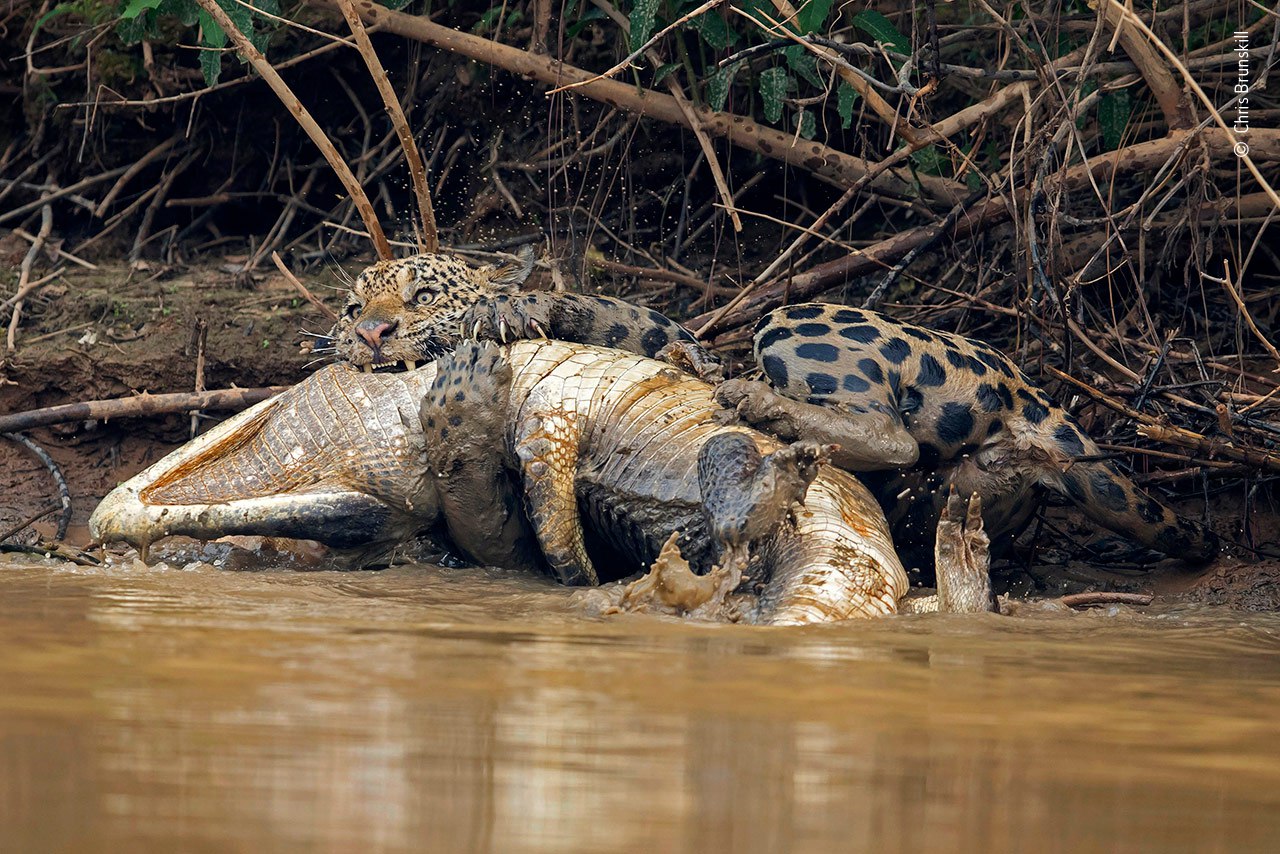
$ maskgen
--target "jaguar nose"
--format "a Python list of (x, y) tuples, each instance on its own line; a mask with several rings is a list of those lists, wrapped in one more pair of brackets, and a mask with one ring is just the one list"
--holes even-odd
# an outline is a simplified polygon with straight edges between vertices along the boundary
[(384, 337), (396, 329), (398, 323), (397, 319), (390, 321), (370, 319), (362, 321), (356, 325), (355, 329), (357, 333), (375, 352), (380, 350)]

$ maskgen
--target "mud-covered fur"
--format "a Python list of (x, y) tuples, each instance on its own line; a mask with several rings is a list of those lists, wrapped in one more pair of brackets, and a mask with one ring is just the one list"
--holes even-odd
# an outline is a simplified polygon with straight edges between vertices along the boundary
[(501, 266), (474, 266), (456, 257), (438, 254), (426, 254), (378, 262), (359, 274), (350, 291), (344, 311), (330, 332), (337, 358), (359, 367), (430, 361), (450, 351), (462, 339), (460, 322), (464, 313), (480, 302), (515, 290), (528, 278), (534, 262), (531, 250), (522, 254), (517, 261)]
[[(1169, 555), (1193, 561), (1209, 561), (1218, 551), (1218, 538), (1201, 525), (1181, 518), (1139, 489), (1110, 462), (1090, 460), (1101, 452), (1072, 416), (1059, 407), (1008, 358), (985, 342), (914, 326), (874, 312), (812, 302), (776, 310), (757, 323), (754, 340), (755, 356), (771, 386), (787, 398), (847, 417), (860, 442), (888, 449), (906, 469), (864, 477), (883, 504), (900, 547), (909, 542), (930, 553), (937, 520), (949, 490), (981, 496), (985, 526), (993, 541), (1014, 536), (1033, 513), (1046, 489), (1073, 502), (1094, 522)], [(907, 441), (917, 448), (914, 465), (900, 457)], [(881, 427), (870, 434), (859, 425), (872, 416)], [(827, 431), (821, 441), (840, 441)]]
[(438, 361), (436, 380), (420, 407), (425, 452), (424, 459), (431, 461), (431, 473), (444, 488), (438, 489), (438, 499), (450, 538), (469, 558), (481, 564), (526, 570), (544, 570), (539, 544), (523, 512), (519, 485), (512, 479), (501, 441), (507, 426), (504, 422), (512, 370), (495, 348), (468, 344)]

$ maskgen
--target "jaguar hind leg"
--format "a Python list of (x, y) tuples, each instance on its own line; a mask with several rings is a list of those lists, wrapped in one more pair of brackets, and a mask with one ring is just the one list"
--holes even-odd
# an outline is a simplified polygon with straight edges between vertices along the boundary
[[(1141, 490), (1112, 464), (1104, 462), (1075, 462), (1064, 472), (1047, 476), (1048, 486), (1071, 500), (1088, 518), (1112, 531), (1123, 534), (1155, 550), (1194, 564), (1202, 564), (1213, 560), (1220, 551), (1220, 540), (1214, 532), (1196, 522), (1178, 517), (1174, 512)], [(1091, 453), (1098, 453), (1090, 441)]]
[(849, 412), (833, 407), (800, 402), (780, 394), (765, 382), (735, 379), (721, 384), (716, 391), (716, 400), (736, 415), (737, 419), (786, 441), (807, 440), (826, 445), (831, 444), (839, 446), (830, 456), (834, 465), (849, 471), (870, 471), (911, 467), (919, 458), (919, 447), (896, 413), (868, 408), (865, 412)]

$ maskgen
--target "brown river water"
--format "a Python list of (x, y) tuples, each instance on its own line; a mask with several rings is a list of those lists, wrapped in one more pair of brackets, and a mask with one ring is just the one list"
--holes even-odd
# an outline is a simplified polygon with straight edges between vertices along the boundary
[(380, 572), (229, 571), (208, 566), (90, 568), (0, 555), (0, 851), (831, 851), (1280, 851), (1280, 617), (1202, 608), (1048, 616), (916, 616), (803, 629), (697, 625), (644, 616), (588, 618), (553, 584), (503, 573), (410, 565)]

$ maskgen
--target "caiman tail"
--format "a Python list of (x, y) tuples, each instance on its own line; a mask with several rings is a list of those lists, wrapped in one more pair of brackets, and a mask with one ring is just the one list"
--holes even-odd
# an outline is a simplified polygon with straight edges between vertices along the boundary
[(316, 540), (339, 549), (358, 549), (363, 560), (411, 535), (436, 512), (430, 484), (423, 481), (422, 435), (417, 414), (420, 398), (435, 376), (434, 364), (413, 372), (398, 374), (365, 374), (344, 366), (327, 367), (300, 384), (229, 419), (116, 488), (98, 505), (89, 522), (91, 536), (98, 542), (124, 541), (142, 549), (171, 534), (211, 540), (229, 534), (266, 535)]

